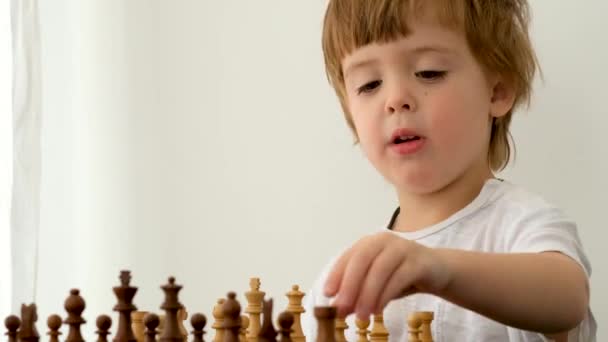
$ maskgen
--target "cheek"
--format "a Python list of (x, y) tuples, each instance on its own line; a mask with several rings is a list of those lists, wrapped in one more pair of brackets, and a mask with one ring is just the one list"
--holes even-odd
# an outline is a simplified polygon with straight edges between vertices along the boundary
[(489, 115), (489, 106), (480, 100), (462, 92), (452, 92), (440, 101), (435, 101), (435, 106), (431, 123), (435, 138), (441, 144), (444, 154), (453, 157), (469, 153), (476, 154), (484, 149), (484, 144), (487, 135)]

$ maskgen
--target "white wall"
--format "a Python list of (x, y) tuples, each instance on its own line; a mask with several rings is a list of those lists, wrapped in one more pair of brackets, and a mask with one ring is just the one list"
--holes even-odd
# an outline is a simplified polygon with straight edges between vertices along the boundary
[[(88, 331), (92, 332), (95, 315), (110, 311), (114, 303), (111, 287), (118, 283), (118, 270), (130, 267), (140, 291), (136, 299), (140, 308), (158, 310), (162, 299), (159, 287), (171, 273), (185, 286), (182, 298), (189, 310), (210, 314), (214, 301), (229, 290), (246, 291), (249, 276), (261, 276), (262, 285), (282, 309), (286, 302), (283, 295), (294, 282), (308, 288), (325, 260), (360, 232), (385, 224), (396, 203), (392, 192), (354, 147), (324, 73), (320, 48), (320, 30), (325, 1), (186, 1), (163, 2), (110, 0), (91, 2), (65, 1), (41, 2), (44, 63), (43, 193), (42, 198), (39, 283), (36, 296), (43, 318), (52, 311), (60, 311), (70, 287), (80, 287), (87, 301)], [(607, 240), (601, 216), (601, 196), (607, 189), (608, 162), (601, 133), (608, 127), (608, 114), (601, 102), (608, 74), (605, 21), (599, 16), (607, 10), (605, 2), (586, 0), (585, 5), (535, 0), (535, 36), (546, 77), (529, 114), (518, 116), (514, 129), (518, 147), (518, 164), (504, 176), (526, 185), (565, 207), (580, 223), (580, 232), (594, 267), (592, 303), (600, 324), (608, 323), (608, 279), (603, 242)]]

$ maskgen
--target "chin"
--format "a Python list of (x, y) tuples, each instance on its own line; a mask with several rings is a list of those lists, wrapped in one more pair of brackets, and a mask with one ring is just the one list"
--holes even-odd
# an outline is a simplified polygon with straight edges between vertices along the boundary
[(398, 175), (398, 177), (391, 177), (391, 182), (399, 192), (405, 192), (417, 195), (428, 195), (439, 191), (449, 184), (447, 181), (442, 181), (438, 175), (426, 173), (422, 174), (418, 173), (407, 173)]

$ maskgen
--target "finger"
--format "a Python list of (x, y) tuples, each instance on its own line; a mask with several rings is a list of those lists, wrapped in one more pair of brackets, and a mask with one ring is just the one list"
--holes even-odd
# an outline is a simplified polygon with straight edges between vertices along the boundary
[(353, 254), (346, 266), (338, 294), (335, 304), (337, 307), (339, 316), (344, 317), (353, 312), (363, 280), (367, 273), (373, 261), (381, 251), (381, 243), (371, 243), (363, 244)]
[(403, 262), (390, 277), (380, 298), (377, 305), (374, 310), (376, 312), (382, 312), (388, 303), (392, 300), (416, 293), (417, 293), (417, 289), (414, 286), (414, 282), (417, 277), (416, 272), (407, 262)]
[(324, 288), (324, 292), (325, 296), (330, 297), (335, 296), (339, 289), (339, 286), (342, 280), (347, 263), (351, 256), (353, 252), (353, 248), (351, 246), (346, 252), (341, 255), (333, 266), (325, 282)]
[(356, 302), (356, 310), (357, 316), (361, 319), (367, 319), (374, 309), (378, 306), (378, 302), (392, 274), (397, 270), (404, 259), (403, 252), (400, 248), (394, 245), (388, 247), (381, 251), (379, 255), (374, 260), (365, 278), (358, 298)]

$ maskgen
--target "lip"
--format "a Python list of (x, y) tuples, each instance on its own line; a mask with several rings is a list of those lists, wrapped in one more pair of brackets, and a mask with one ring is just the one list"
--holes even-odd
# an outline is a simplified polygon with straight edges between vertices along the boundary
[[(401, 128), (396, 130), (395, 130), (393, 134), (389, 143), (390, 149), (395, 153), (400, 156), (411, 155), (419, 151), (425, 146), (426, 138), (413, 130), (405, 128)], [(395, 144), (394, 141), (401, 136), (416, 136), (420, 139), (406, 142), (399, 144)]]

